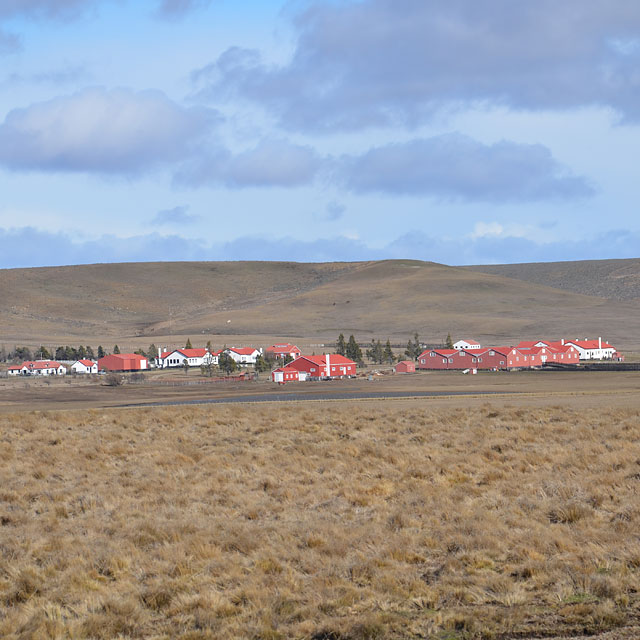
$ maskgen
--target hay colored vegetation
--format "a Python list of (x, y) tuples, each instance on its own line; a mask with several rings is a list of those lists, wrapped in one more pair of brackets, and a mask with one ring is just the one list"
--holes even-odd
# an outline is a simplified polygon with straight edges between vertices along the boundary
[(210, 638), (319, 639), (539, 637), (556, 633), (594, 633), (637, 623), (640, 581), (640, 411), (615, 408), (584, 412), (561, 407), (519, 408), (486, 404), (475, 408), (429, 408), (426, 403), (409, 409), (358, 404), (154, 409), (27, 413), (0, 416), (0, 638)]

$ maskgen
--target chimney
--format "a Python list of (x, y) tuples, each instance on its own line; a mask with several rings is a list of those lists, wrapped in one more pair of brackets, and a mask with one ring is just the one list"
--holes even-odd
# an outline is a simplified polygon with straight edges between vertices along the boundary
[(326, 375), (327, 377), (331, 377), (330, 360), (330, 355), (328, 352), (326, 355)]
[(602, 339), (600, 336), (598, 339), (598, 348), (601, 349), (602, 349)]
[(565, 339), (563, 337), (561, 340), (561, 344), (563, 347), (565, 343)]

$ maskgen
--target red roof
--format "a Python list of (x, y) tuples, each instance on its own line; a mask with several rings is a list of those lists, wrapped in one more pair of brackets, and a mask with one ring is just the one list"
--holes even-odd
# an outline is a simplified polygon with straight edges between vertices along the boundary
[(287, 343), (285, 344), (275, 344), (271, 346), (266, 349), (267, 352), (287, 353), (294, 352), (300, 352), (300, 350), (297, 346)]
[(316, 364), (320, 366), (326, 366), (326, 356), (329, 355), (330, 360), (330, 364), (355, 364), (355, 362), (341, 355), (337, 354), (322, 354), (324, 355), (312, 356), (300, 356), (300, 358), (305, 359)]
[(25, 367), (25, 366), (31, 370), (36, 370), (54, 368), (59, 368), (63, 365), (56, 361), (46, 361), (25, 361), (21, 368)]
[(449, 349), (445, 348), (443, 349), (428, 349), (423, 352), (419, 357), (420, 358), (432, 352), (436, 353), (444, 357), (448, 357), (456, 354), (460, 351), (456, 349)]
[(96, 362), (86, 359), (81, 359), (77, 361), (85, 366), (90, 368), (97, 364)]
[(286, 366), (288, 367), (283, 367), (277, 368), (272, 371), (272, 373), (278, 372), (289, 373), (294, 373), (298, 374), (300, 372), (296, 369), (291, 367)]
[(235, 348), (237, 347), (230, 347), (226, 350), (231, 351), (232, 351), (240, 355), (253, 355), (257, 350), (257, 349), (249, 347)]
[(565, 344), (573, 344), (578, 346), (584, 349), (596, 349), (600, 348), (605, 349), (612, 349), (616, 348), (602, 340), (601, 347), (600, 347), (598, 338), (594, 340), (565, 340)]

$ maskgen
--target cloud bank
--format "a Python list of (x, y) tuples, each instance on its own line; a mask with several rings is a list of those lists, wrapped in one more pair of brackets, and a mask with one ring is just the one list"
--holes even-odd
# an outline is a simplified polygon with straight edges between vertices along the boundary
[(561, 3), (549, 0), (524, 3), (507, 0), (449, 0), (366, 0), (338, 2), (313, 2), (293, 20), (298, 42), (290, 63), (280, 66), (267, 65), (256, 51), (233, 47), (195, 75), (203, 88), (202, 95), (240, 97), (258, 104), (275, 115), (283, 128), (304, 131), (329, 131), (398, 124), (414, 125), (425, 121), (437, 110), (487, 104), (530, 110), (564, 110), (587, 106), (610, 107), (630, 121), (640, 120), (640, 78), (636, 72), (640, 61), (640, 14), (636, 0), (565, 0)]
[(215, 121), (215, 112), (200, 107), (184, 108), (168, 99), (162, 92), (93, 88), (71, 95), (32, 105), (26, 108), (12, 110), (0, 126), (0, 165), (12, 170), (30, 170), (78, 172), (96, 172), (127, 175), (135, 174), (166, 163), (176, 162), (191, 154), (193, 146), (203, 141)]

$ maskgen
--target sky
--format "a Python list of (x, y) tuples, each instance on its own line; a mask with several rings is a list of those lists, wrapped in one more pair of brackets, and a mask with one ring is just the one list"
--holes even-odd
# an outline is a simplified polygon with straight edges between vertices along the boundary
[(529, 3), (506, 0), (87, 0), (0, 0), (0, 268), (111, 262), (195, 260), (289, 260), (306, 262), (409, 258), (458, 265), (640, 257), (640, 3), (636, 0), (538, 0)]

